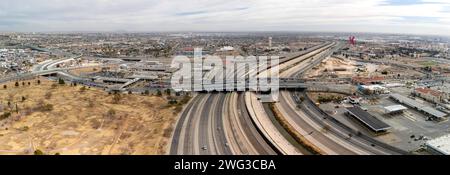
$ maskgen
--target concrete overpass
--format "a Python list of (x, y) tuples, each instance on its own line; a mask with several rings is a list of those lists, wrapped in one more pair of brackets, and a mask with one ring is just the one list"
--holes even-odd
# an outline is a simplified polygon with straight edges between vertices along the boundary
[[(303, 80), (291, 78), (281, 78), (274, 81), (278, 81), (278, 83), (274, 82), (275, 83), (264, 83), (264, 85), (256, 83), (253, 80), (251, 84), (249, 80), (244, 82), (238, 81), (233, 82), (224, 81), (228, 83), (205, 83), (199, 82), (193, 83), (189, 86), (185, 86), (181, 85), (180, 86), (172, 87), (174, 90), (179, 91), (205, 92), (210, 92), (214, 91), (219, 92), (229, 92), (236, 91), (240, 92), (247, 91), (266, 92), (276, 89), (282, 89), (286, 90), (295, 89), (304, 89), (308, 88), (308, 84), (306, 84)], [(256, 82), (260, 82), (258, 79)], [(239, 89), (238, 87), (239, 84)]]
[(83, 68), (94, 67), (96, 66), (83, 66), (81, 67), (61, 68), (49, 70), (43, 70), (30, 72), (2, 78), (0, 78), (0, 83), (4, 83), (10, 81), (19, 80), (28, 79), (39, 76), (59, 75), (65, 77), (66, 77), (70, 80), (81, 80), (83, 79), (73, 75), (72, 75), (66, 72), (66, 71), (71, 70)]

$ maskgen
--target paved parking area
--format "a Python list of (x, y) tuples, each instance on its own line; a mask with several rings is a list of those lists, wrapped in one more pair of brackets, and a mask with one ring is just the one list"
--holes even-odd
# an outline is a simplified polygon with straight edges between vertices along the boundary
[[(406, 110), (403, 114), (391, 115), (384, 114), (384, 107), (398, 104), (387, 96), (384, 96), (374, 104), (362, 103), (362, 107), (367, 109), (369, 113), (388, 124), (392, 127), (389, 133), (374, 137), (382, 141), (402, 149), (410, 151), (414, 151), (418, 149), (426, 142), (427, 138), (430, 139), (445, 135), (450, 133), (450, 120), (440, 122), (432, 121), (427, 121), (427, 117), (418, 111), (411, 109)], [(349, 117), (345, 115), (345, 107), (350, 105), (331, 104), (323, 104), (319, 106), (341, 122), (352, 128), (369, 135), (374, 135), (369, 130)]]

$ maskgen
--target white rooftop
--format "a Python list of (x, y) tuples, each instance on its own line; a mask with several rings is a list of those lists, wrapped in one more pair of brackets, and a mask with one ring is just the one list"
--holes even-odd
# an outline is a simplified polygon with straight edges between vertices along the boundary
[(364, 85), (360, 86), (366, 89), (373, 90), (382, 90), (386, 89), (386, 88), (380, 85)]
[(444, 135), (446, 136), (439, 137), (434, 139), (427, 142), (426, 143), (427, 146), (432, 148), (437, 151), (445, 155), (450, 155), (450, 135)]
[(404, 106), (402, 105), (394, 105), (390, 106), (384, 107), (386, 111), (390, 113), (393, 112), (405, 110), (408, 109)]
[(234, 48), (230, 46), (226, 46), (220, 49), (222, 51), (233, 51), (234, 49)]

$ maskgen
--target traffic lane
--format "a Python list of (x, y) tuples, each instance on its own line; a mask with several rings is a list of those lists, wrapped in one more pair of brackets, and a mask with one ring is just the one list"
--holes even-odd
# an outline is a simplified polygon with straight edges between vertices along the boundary
[(204, 94), (199, 102), (200, 103), (195, 104), (193, 108), (189, 114), (188, 115), (188, 119), (185, 123), (183, 127), (184, 132), (183, 151), (179, 154), (191, 155), (195, 154), (195, 152), (199, 150), (194, 147), (198, 147), (198, 140), (197, 142), (198, 137), (196, 137), (195, 133), (197, 132), (198, 126), (198, 117), (200, 116), (196, 115), (202, 112), (198, 112), (202, 109), (201, 107), (206, 101), (209, 97), (209, 94)]
[[(217, 106), (214, 108), (215, 112), (215, 114), (213, 118), (214, 119), (212, 123), (214, 124), (214, 128), (212, 128), (212, 130), (214, 134), (214, 139), (216, 147), (217, 150), (220, 155), (231, 155), (232, 153), (227, 139), (223, 129), (224, 125), (224, 116), (223, 110), (226, 105), (225, 103), (226, 93), (219, 93), (218, 96), (218, 102), (214, 104)], [(229, 114), (224, 114), (227, 115)]]
[(302, 118), (307, 116), (305, 115), (298, 115), (296, 111), (290, 107), (289, 108), (288, 100), (282, 95), (280, 95), (280, 105), (288, 114), (289, 115), (284, 117), (290, 117), (290, 119), (295, 122), (291, 124), (293, 124), (297, 125), (308, 133), (310, 133), (309, 136), (314, 137), (315, 141), (316, 140), (327, 147), (327, 149), (328, 149), (332, 150), (338, 154), (346, 155), (350, 155), (355, 154), (354, 152), (338, 144), (327, 137), (323, 134), (321, 130), (317, 128), (317, 129), (312, 126), (307, 122), (305, 121), (308, 119)]
[(276, 155), (276, 151), (271, 147), (262, 134), (258, 131), (249, 114), (246, 107), (245, 102), (244, 93), (239, 93), (238, 98), (239, 103), (237, 104), (238, 112), (239, 110), (241, 115), (240, 115), (239, 119), (243, 129), (247, 137), (256, 151), (260, 154), (267, 155)]
[(184, 132), (183, 128), (186, 120), (188, 116), (188, 114), (192, 109), (195, 104), (198, 104), (199, 100), (200, 100), (203, 98), (203, 94), (201, 94), (194, 97), (194, 98), (183, 111), (179, 118), (174, 131), (172, 138), (171, 147), (169, 152), (173, 155), (176, 154), (178, 154), (178, 150), (181, 139), (182, 132)]

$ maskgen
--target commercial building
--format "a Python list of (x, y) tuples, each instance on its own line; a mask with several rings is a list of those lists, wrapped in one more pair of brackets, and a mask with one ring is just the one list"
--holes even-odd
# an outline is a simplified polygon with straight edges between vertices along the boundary
[(430, 152), (435, 154), (450, 155), (450, 135), (444, 135), (446, 136), (439, 137), (429, 141), (425, 143), (425, 144), (427, 148)]
[(234, 51), (234, 47), (229, 46), (225, 46), (221, 48), (220, 47), (220, 51), (226, 51), (224, 52), (230, 51)]
[(446, 93), (435, 90), (428, 88), (416, 88), (413, 93), (413, 94), (430, 102), (436, 103), (440, 103), (444, 101), (446, 99), (448, 99), (448, 97)]
[(388, 94), (389, 92), (386, 88), (380, 85), (359, 85), (358, 88), (359, 91), (363, 93), (368, 95), (377, 94)]

